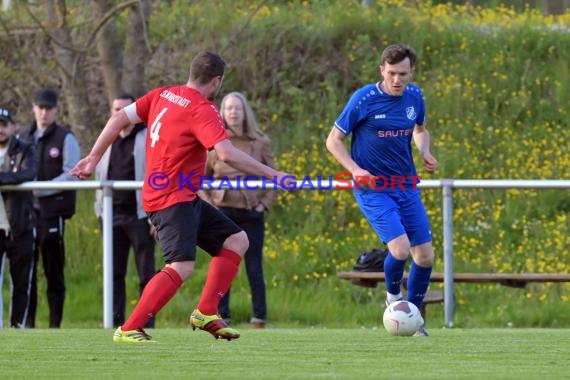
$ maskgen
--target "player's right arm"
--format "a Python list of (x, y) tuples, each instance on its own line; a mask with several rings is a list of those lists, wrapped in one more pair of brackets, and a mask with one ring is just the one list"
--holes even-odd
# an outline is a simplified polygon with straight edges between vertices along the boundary
[(367, 177), (369, 183), (373, 176), (366, 170), (360, 167), (352, 158), (345, 145), (344, 138), (352, 133), (353, 129), (366, 118), (367, 114), (366, 91), (364, 87), (353, 94), (335, 123), (327, 139), (326, 144), (327, 149), (340, 164), (352, 174), (355, 179)]
[(344, 143), (345, 135), (335, 127), (333, 127), (326, 141), (326, 147), (336, 160), (356, 178), (368, 177), (370, 182), (373, 176), (366, 170), (361, 168), (351, 157)]
[(85, 179), (91, 176), (94, 171), (97, 164), (104, 153), (117, 137), (122, 129), (128, 125), (130, 121), (123, 109), (110, 117), (106, 125), (95, 143), (88, 156), (79, 161), (70, 172), (71, 175), (77, 176), (81, 179)]
[(341, 132), (335, 127), (333, 127), (326, 141), (326, 146), (329, 151), (338, 162), (346, 169), (350, 172), (356, 171), (360, 168), (356, 163), (351, 157), (344, 143), (345, 135)]

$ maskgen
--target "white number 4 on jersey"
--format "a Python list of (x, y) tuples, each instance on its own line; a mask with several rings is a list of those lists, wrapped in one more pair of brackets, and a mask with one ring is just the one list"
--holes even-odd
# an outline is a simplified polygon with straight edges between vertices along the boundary
[(160, 137), (159, 136), (159, 132), (162, 125), (160, 121), (161, 117), (164, 115), (168, 108), (164, 108), (159, 114), (154, 121), (151, 127), (150, 133), (150, 137), (152, 141), (151, 146), (153, 148)]

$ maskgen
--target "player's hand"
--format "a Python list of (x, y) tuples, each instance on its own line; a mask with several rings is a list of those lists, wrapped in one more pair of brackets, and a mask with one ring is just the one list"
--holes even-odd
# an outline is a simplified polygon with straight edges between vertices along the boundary
[(259, 203), (254, 209), (256, 212), (263, 213), (265, 209), (265, 206), (261, 203)]
[(352, 174), (354, 178), (355, 183), (355, 187), (358, 186), (358, 188), (363, 188), (365, 189), (372, 188), (373, 175), (369, 172), (366, 170), (359, 167), (352, 172)]
[(436, 170), (439, 164), (435, 157), (432, 156), (430, 152), (427, 152), (423, 154), (424, 166), (425, 170), (429, 173), (434, 173)]
[(295, 189), (296, 184), (295, 177), (285, 172), (279, 172), (277, 176), (277, 181), (279, 186), (284, 190), (289, 191)]
[(92, 175), (99, 160), (91, 156), (87, 156), (79, 161), (71, 171), (69, 175), (76, 176), (80, 179), (87, 179)]

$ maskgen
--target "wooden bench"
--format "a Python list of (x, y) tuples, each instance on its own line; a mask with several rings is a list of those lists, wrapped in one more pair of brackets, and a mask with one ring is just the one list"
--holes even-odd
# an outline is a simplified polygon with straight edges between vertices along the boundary
[[(454, 282), (473, 283), (498, 283), (502, 285), (521, 288), (526, 286), (529, 282), (570, 282), (570, 274), (554, 274), (532, 273), (523, 273), (519, 274), (509, 273), (454, 273), (453, 277)], [(337, 277), (343, 279), (352, 281), (354, 284), (367, 287), (376, 287), (377, 282), (384, 282), (384, 272), (337, 272)], [(444, 273), (431, 273), (431, 282), (444, 282)], [(404, 274), (404, 280), (407, 280), (407, 274)]]
[[(524, 288), (529, 282), (570, 282), (570, 274), (559, 274), (525, 273), (518, 274), (510, 273), (454, 273), (453, 277), (454, 282), (473, 283), (498, 283), (505, 286)], [(370, 288), (375, 288), (379, 282), (384, 282), (385, 278), (384, 272), (356, 272), (337, 272), (337, 277), (341, 279), (348, 280), (357, 285)], [(425, 319), (427, 304), (440, 303), (444, 300), (442, 291), (436, 290), (430, 290), (426, 295), (421, 311)], [(431, 273), (431, 282), (444, 282), (444, 273)], [(406, 284), (407, 274), (404, 274), (403, 284)]]

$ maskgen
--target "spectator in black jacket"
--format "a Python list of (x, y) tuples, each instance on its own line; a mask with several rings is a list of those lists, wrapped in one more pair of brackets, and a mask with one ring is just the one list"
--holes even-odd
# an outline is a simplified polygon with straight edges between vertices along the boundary
[[(10, 263), (10, 274), (12, 281), (12, 289), (10, 326), (15, 328), (24, 327), (29, 309), (31, 282), (34, 263), (34, 239), (33, 235), (34, 221), (33, 200), (32, 191), (1, 191), (0, 196), (0, 327), (2, 327), (2, 294), (1, 290), (3, 267), (6, 257)], [(36, 174), (36, 164), (35, 151), (32, 144), (21, 140), (15, 135), (15, 126), (9, 111), (4, 108), (0, 108), (0, 185), (11, 185), (33, 180)]]
[[(113, 322), (116, 328), (123, 325), (125, 321), (126, 289), (125, 278), (126, 280), (129, 249), (133, 248), (136, 267), (139, 275), (139, 287), (141, 295), (145, 286), (155, 274), (154, 240), (153, 236), (156, 231), (149, 221), (142, 204), (142, 191), (138, 190), (134, 191), (118, 191), (113, 193)], [(146, 168), (145, 157), (146, 136), (147, 128), (145, 124), (130, 124), (122, 130), (117, 138), (106, 151), (96, 168), (95, 175), (97, 180), (102, 181), (110, 180), (117, 181), (133, 180), (144, 181)], [(135, 101), (132, 95), (124, 93), (113, 99), (111, 113), (115, 114), (119, 112), (125, 107)], [(103, 193), (100, 189), (96, 191), (95, 212), (100, 222), (103, 215)], [(150, 318), (144, 328), (154, 328), (154, 318)]]
[[(64, 267), (65, 259), (64, 234), (65, 220), (71, 217), (75, 212), (75, 191), (45, 190), (40, 191), (36, 190), (34, 195), (39, 216), (35, 250), (36, 263), (32, 281), (31, 300), (28, 327), (35, 327), (35, 319), (37, 300), (36, 276), (38, 259), (41, 255), (45, 275), (47, 280), (47, 299), (49, 307), (49, 328), (60, 328), (62, 319), (65, 294)], [(80, 158), (80, 149), (76, 137), (67, 129), (56, 123), (57, 109), (57, 96), (55, 92), (49, 89), (42, 89), (35, 96), (33, 102), (33, 111), (36, 119), (26, 137), (36, 143), (36, 151), (38, 166), (36, 180), (41, 181), (72, 181), (78, 179), (68, 174)]]

